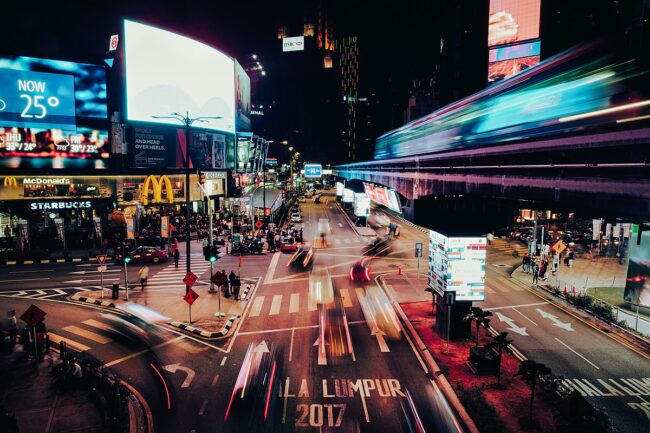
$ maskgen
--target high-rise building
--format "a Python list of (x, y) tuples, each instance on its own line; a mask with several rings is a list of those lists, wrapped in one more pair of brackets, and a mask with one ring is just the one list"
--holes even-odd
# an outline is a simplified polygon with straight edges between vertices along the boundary
[(338, 40), (337, 48), (339, 53), (340, 62), (341, 78), (342, 101), (344, 108), (344, 119), (341, 133), (342, 143), (347, 161), (357, 161), (358, 131), (357, 106), (359, 103), (359, 48), (356, 36), (345, 36)]

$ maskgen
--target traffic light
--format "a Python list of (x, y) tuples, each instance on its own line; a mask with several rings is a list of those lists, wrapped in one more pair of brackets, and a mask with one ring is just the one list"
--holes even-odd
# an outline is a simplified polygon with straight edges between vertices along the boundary
[(131, 261), (131, 257), (127, 255), (128, 256), (124, 256), (124, 260), (123, 258), (125, 264), (127, 264)]
[(213, 263), (217, 261), (218, 260), (219, 248), (216, 246), (207, 246), (203, 247), (203, 252), (205, 260), (210, 262)]
[(206, 182), (206, 174), (203, 172), (198, 172), (199, 183), (200, 185), (204, 185)]

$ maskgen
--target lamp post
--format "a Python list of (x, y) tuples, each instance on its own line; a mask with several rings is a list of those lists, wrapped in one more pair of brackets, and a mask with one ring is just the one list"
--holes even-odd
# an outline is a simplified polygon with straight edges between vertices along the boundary
[[(186, 272), (189, 273), (191, 269), (191, 263), (190, 218), (191, 214), (190, 209), (190, 141), (191, 125), (195, 122), (205, 122), (209, 119), (221, 119), (221, 116), (203, 116), (191, 118), (188, 111), (184, 116), (176, 112), (172, 112), (169, 116), (152, 116), (153, 118), (160, 119), (173, 119), (178, 121), (185, 126), (186, 147), (184, 164), (185, 166), (185, 194), (186, 216), (185, 228), (186, 234)], [(190, 291), (190, 286), (186, 285), (186, 294)]]

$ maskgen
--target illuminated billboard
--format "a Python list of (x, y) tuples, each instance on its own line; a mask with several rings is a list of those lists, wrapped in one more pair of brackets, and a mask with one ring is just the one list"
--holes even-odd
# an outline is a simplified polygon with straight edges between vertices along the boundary
[(299, 36), (295, 37), (286, 37), (282, 39), (283, 47), (283, 52), (300, 51), (304, 51), (305, 44), (304, 43), (304, 36)]
[(354, 212), (355, 216), (362, 217), (366, 217), (370, 215), (370, 200), (367, 194), (363, 193), (354, 193), (354, 204), (353, 202)]
[(235, 133), (235, 67), (233, 59), (210, 46), (180, 35), (154, 27), (127, 20), (124, 20), (125, 44), (126, 110), (128, 120), (178, 125), (178, 120), (158, 118), (154, 116), (169, 116), (173, 113), (187, 114), (191, 117), (211, 117), (193, 126), (220, 131)]
[(236, 109), (236, 127), (237, 131), (251, 131), (251, 122), (250, 118), (251, 112), (251, 89), (250, 78), (239, 62), (235, 60), (235, 89), (236, 101), (235, 105)]
[(320, 178), (322, 175), (322, 165), (320, 164), (305, 164), (304, 169), (305, 177), (308, 178)]
[(336, 182), (336, 195), (337, 197), (341, 197), (343, 195), (344, 185), (342, 182)]
[(488, 46), (514, 43), (538, 38), (540, 26), (541, 0), (490, 0), (488, 35)]
[(382, 205), (395, 212), (402, 213), (400, 201), (396, 192), (392, 189), (369, 183), (364, 183), (364, 189), (370, 200), (378, 204)]
[(0, 57), (0, 167), (16, 169), (105, 169), (108, 165), (109, 151), (105, 71), (103, 66), (25, 57)]
[(237, 172), (243, 173), (251, 170), (251, 166), (250, 162), (251, 156), (251, 149), (253, 136), (252, 133), (241, 133), (237, 135), (236, 158), (236, 164)]
[(352, 203), (354, 200), (354, 191), (347, 188), (343, 188), (342, 202), (347, 203)]
[(509, 78), (523, 71), (540, 63), (540, 55), (532, 56), (512, 59), (488, 63), (488, 83), (494, 83)]
[(647, 224), (643, 225), (633, 224), (631, 230), (631, 235), (629, 241), (629, 256), (628, 269), (624, 294), (624, 299), (629, 302), (643, 306), (650, 307), (650, 228)]
[(455, 291), (457, 301), (483, 301), (485, 297), (486, 237), (447, 237), (430, 229), (429, 286), (441, 295), (446, 291)]

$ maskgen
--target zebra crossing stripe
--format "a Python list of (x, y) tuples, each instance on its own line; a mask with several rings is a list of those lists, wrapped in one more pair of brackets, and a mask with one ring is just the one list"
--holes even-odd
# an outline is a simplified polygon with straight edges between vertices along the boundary
[(73, 300), (94, 305), (103, 306), (105, 307), (116, 308), (115, 304), (109, 301), (103, 301), (95, 298), (85, 297), (77, 295), (74, 295), (70, 298)]

